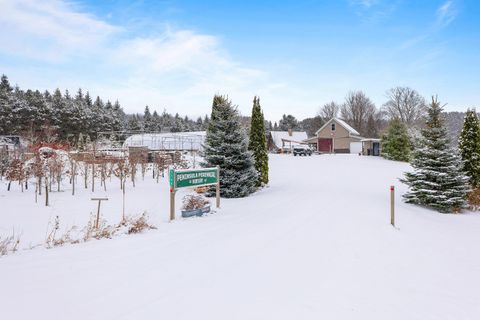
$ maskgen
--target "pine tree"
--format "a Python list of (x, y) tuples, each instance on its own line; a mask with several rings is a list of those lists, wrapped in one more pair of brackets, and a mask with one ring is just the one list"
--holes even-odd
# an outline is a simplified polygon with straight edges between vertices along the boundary
[(208, 115), (204, 115), (206, 116), (204, 117), (202, 126), (201, 130), (207, 130), (209, 123), (210, 119), (209, 119)]
[(467, 110), (462, 131), (459, 138), (459, 146), (460, 154), (464, 164), (463, 168), (465, 173), (469, 178), (470, 184), (475, 188), (480, 187), (480, 122), (475, 110)]
[(278, 130), (282, 131), (286, 131), (290, 129), (295, 130), (301, 129), (299, 127), (299, 125), (298, 120), (292, 115), (285, 115), (285, 114), (281, 117), (283, 118), (279, 121)]
[(147, 132), (149, 132), (154, 131), (152, 119), (152, 116), (149, 109), (148, 105), (145, 107), (143, 119), (144, 126), (144, 130)]
[(152, 130), (156, 132), (161, 132), (162, 128), (161, 127), (161, 119), (156, 110), (155, 109), (152, 115)]
[(65, 104), (60, 90), (57, 88), (52, 96), (52, 123), (59, 132), (60, 136), (60, 139), (65, 139), (69, 136), (67, 136), (67, 131), (65, 128), (65, 122), (63, 122), (63, 118), (65, 106)]
[(129, 131), (141, 131), (142, 129), (142, 127), (138, 117), (138, 115), (134, 114), (129, 118), (127, 126)]
[(12, 111), (13, 93), (12, 94), (13, 89), (10, 84), (6, 75), (2, 75), (0, 82), (0, 134), (9, 134), (11, 131), (13, 119)]
[(120, 105), (119, 101), (117, 100), (116, 100), (113, 106), (113, 117), (111, 125), (111, 130), (116, 131), (120, 131), (124, 128), (125, 124), (125, 114), (123, 110)]
[(171, 129), (171, 132), (182, 132), (184, 131), (184, 127), (183, 120), (179, 115), (180, 114), (176, 113), (174, 119)]
[(406, 125), (402, 123), (399, 119), (394, 119), (390, 122), (387, 133), (382, 138), (382, 156), (388, 159), (398, 161), (404, 161), (408, 162), (410, 160), (411, 150), (412, 146), (409, 137)]
[(250, 134), (249, 144), (248, 149), (252, 152), (255, 162), (255, 167), (258, 174), (257, 182), (256, 186), (258, 187), (265, 184), (268, 184), (269, 177), (268, 176), (268, 153), (266, 140), (266, 136), (264, 116), (260, 104), (260, 100), (258, 97), (254, 97), (252, 113), (251, 119)]
[[(246, 135), (241, 126), (239, 116), (237, 110), (226, 97), (215, 95), (213, 101), (212, 112), (207, 131), (206, 141), (204, 147), (204, 167), (220, 166), (220, 182), (221, 196), (228, 198), (235, 198), (248, 196), (256, 190), (257, 175), (251, 153), (248, 149)], [(214, 195), (214, 190), (210, 189), (207, 195)]]
[(462, 166), (458, 156), (450, 149), (446, 131), (441, 114), (443, 109), (436, 97), (432, 97), (432, 101), (428, 109), (428, 114), (426, 124), (426, 128), (422, 130), (418, 145), (413, 154), (413, 159), (411, 163), (414, 171), (405, 173), (405, 179), (401, 180), (409, 186), (409, 190), (404, 196), (406, 202), (421, 205), (432, 208), (441, 212), (447, 213), (464, 208), (467, 189), (467, 178), (461, 170)]

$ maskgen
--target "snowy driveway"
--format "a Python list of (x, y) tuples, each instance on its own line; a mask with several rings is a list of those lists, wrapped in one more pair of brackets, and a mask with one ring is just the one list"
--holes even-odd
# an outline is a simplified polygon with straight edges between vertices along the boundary
[[(399, 193), (405, 190), (398, 180), (407, 165), (376, 158), (345, 155), (301, 157), (272, 155), (270, 160), (271, 186), (246, 199), (222, 200), (222, 211), (204, 218), (182, 219), (167, 224), (160, 216), (152, 215), (159, 223), (159, 229), (145, 234), (68, 246), (51, 250), (33, 249), (0, 259), (0, 319), (264, 319), (451, 319), (480, 319), (480, 306), (478, 291), (480, 287), (480, 214), (443, 215), (401, 203), (399, 195), (397, 199), (397, 230), (389, 225), (389, 185), (395, 184)], [(155, 201), (166, 201), (161, 207), (167, 209), (168, 196), (161, 194)]]

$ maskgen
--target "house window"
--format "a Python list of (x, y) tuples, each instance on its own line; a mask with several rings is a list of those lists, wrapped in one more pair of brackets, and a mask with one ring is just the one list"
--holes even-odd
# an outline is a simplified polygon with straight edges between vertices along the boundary
[(331, 126), (331, 131), (335, 131), (335, 123), (332, 123)]

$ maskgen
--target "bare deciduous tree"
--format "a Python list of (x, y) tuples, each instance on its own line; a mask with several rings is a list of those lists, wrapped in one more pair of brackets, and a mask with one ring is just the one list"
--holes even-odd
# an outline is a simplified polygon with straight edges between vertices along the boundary
[(340, 109), (340, 105), (333, 101), (330, 102), (322, 106), (319, 112), (319, 116), (325, 121), (327, 121), (337, 116)]
[(345, 99), (345, 103), (341, 106), (341, 114), (342, 118), (346, 121), (363, 135), (367, 134), (366, 133), (367, 121), (370, 116), (374, 116), (376, 112), (376, 108), (372, 101), (361, 91), (352, 91), (347, 94)]
[(388, 101), (383, 106), (384, 111), (390, 119), (398, 119), (408, 126), (414, 125), (417, 121), (421, 119), (425, 113), (426, 103), (424, 98), (416, 91), (408, 87), (396, 87), (387, 91), (386, 94)]

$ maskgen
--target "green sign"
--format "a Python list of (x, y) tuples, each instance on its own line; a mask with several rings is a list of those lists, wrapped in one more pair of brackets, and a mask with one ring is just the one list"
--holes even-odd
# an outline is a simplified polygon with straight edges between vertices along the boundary
[(193, 187), (210, 185), (217, 184), (218, 180), (218, 168), (204, 168), (206, 169), (186, 170), (180, 170), (176, 171), (171, 168), (169, 178), (170, 182), (170, 186), (175, 189), (189, 187)]

